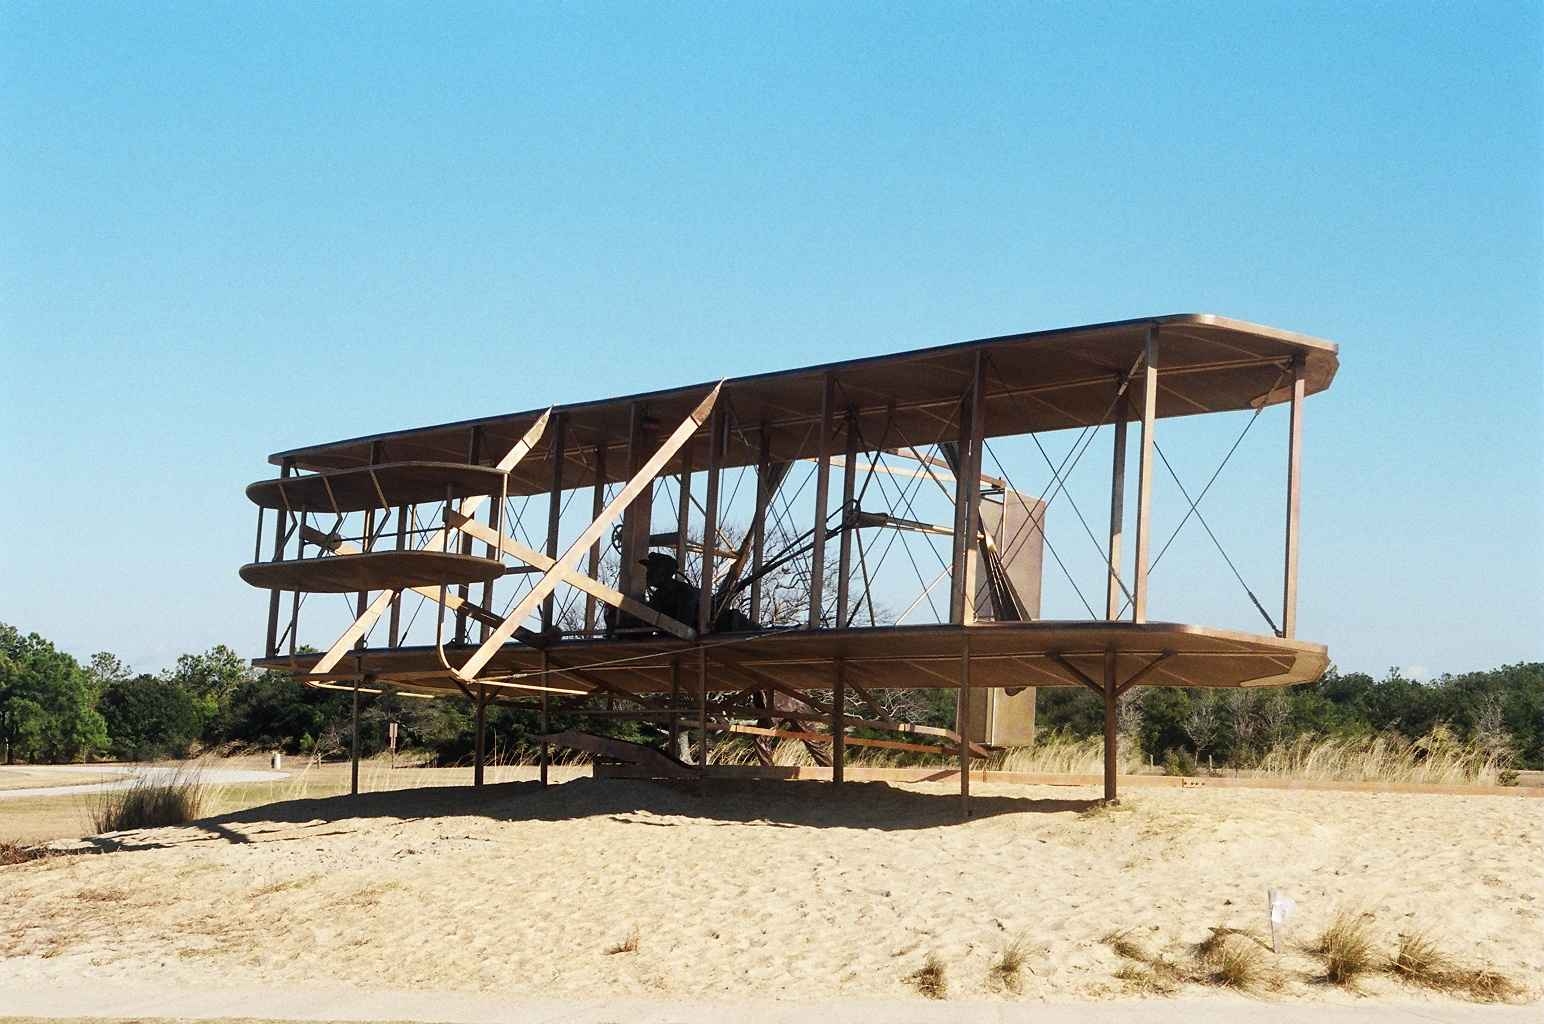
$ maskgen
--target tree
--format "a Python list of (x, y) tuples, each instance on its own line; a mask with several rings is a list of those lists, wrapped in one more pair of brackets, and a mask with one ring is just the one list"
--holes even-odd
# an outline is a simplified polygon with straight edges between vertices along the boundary
[(24, 638), (16, 628), (0, 623), (0, 738), (4, 739), (8, 763), (19, 754), (32, 760), (65, 761), (94, 755), (106, 747), (107, 737), (105, 723), (94, 707), (94, 693), (90, 677), (74, 659), (34, 632)]
[(184, 686), (166, 677), (141, 675), (136, 677), (109, 681), (103, 688), (97, 705), (105, 721), (109, 742), (108, 748), (114, 757), (129, 760), (150, 760), (170, 756), (185, 757), (200, 736), (204, 723), (201, 704)]
[(1149, 692), (1148, 688), (1136, 687), (1117, 699), (1117, 726), (1119, 734), (1128, 741), (1141, 745), (1145, 713), (1144, 707)]
[(0, 623), (0, 740), (4, 745), (6, 764), (12, 763), (20, 749), (35, 743), (43, 720), (38, 681), (33, 675), (25, 671), (21, 660), (25, 644), (18, 631), (8, 624)]
[(93, 654), (85, 670), (94, 687), (99, 692), (110, 684), (128, 680), (133, 674), (129, 666), (112, 653), (103, 651)]
[(210, 743), (220, 742), (231, 729), (228, 713), (231, 699), (238, 687), (250, 679), (252, 674), (245, 660), (230, 648), (221, 643), (200, 654), (186, 654), (179, 657), (174, 668), (167, 675), (168, 680), (184, 688), (199, 703), (203, 738)]
[(1232, 734), (1231, 756), (1235, 766), (1241, 760), (1251, 757), (1255, 749), (1255, 739), (1262, 722), (1259, 697), (1256, 691), (1243, 688), (1228, 691), (1225, 698), (1228, 721)]
[(1221, 721), (1217, 694), (1210, 690), (1203, 690), (1189, 695), (1189, 704), (1181, 723), (1186, 735), (1191, 739), (1198, 760), (1211, 750), (1219, 732)]
[(304, 739), (309, 738), (313, 743), (331, 727), (336, 727), (350, 715), (350, 698), (341, 692), (304, 687), (285, 672), (266, 671), (242, 680), (232, 690), (220, 722), (217, 739), (296, 752), (307, 746)]
[(1291, 702), (1287, 691), (1282, 688), (1272, 688), (1262, 696), (1259, 703), (1259, 721), (1267, 744), (1277, 743), (1284, 738), (1291, 715)]

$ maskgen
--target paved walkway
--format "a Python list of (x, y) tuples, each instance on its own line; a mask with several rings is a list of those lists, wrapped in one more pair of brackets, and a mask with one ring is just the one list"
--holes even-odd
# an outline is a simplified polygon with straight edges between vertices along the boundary
[[(126, 788), (142, 777), (169, 777), (177, 771), (175, 767), (161, 766), (112, 765), (61, 765), (47, 767), (49, 774), (66, 773), (98, 776), (107, 774), (124, 776), (113, 780), (88, 783), (0, 790), (0, 800), (46, 796), (60, 796), (91, 793)], [(280, 771), (203, 767), (195, 769), (201, 781), (210, 784), (267, 782), (287, 778), (289, 773)], [(13, 769), (0, 766), (0, 777)]]
[(1100, 1003), (1065, 1003), (838, 999), (829, 1001), (740, 1003), (624, 1000), (516, 1000), (472, 994), (348, 989), (232, 989), (216, 991), (102, 985), (36, 986), (0, 981), (0, 1017), (214, 1020), (228, 1017), (280, 1021), (404, 1021), (458, 1024), (720, 1024), (726, 1020), (751, 1024), (807, 1024), (811, 1020), (880, 1020), (890, 1024), (1088, 1024), (1312, 1024), (1519, 1024), (1541, 1020), (1540, 1006), (1482, 1006), (1442, 1001), (1391, 1003), (1281, 1003), (1234, 998), (1154, 1000)]

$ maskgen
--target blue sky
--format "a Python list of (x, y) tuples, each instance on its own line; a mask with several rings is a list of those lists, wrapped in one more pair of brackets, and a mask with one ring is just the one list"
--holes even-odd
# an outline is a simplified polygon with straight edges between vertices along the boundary
[[(1426, 4), (747, 6), (67, 5), (2, 3), (0, 31), (0, 617), (82, 654), (109, 648), (144, 670), (218, 641), (255, 653), (267, 600), (234, 576), (251, 551), (252, 513), (241, 492), (272, 450), (343, 436), (1030, 329), (1178, 311), (1212, 311), (1315, 334), (1343, 345), (1336, 387), (1307, 405), (1301, 627), (1346, 669), (1456, 671), (1544, 656), (1544, 410), (1544, 30), (1537, 4), (1494, 4), (1463, 12)], [(1243, 469), (1231, 467), (1208, 505), (1230, 550), (1267, 589), (1279, 556), (1280, 418), (1263, 417)], [(1204, 575), (1154, 575), (1156, 617), (1167, 599), (1231, 626), (1241, 596), (1201, 533), (1193, 536)], [(1196, 436), (1186, 472), (1204, 478), (1239, 425)]]

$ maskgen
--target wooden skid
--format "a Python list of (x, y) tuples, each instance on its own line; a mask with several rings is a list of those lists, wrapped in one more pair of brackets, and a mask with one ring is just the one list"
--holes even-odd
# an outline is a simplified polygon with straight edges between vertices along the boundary
[(567, 729), (562, 732), (535, 737), (538, 742), (567, 748), (602, 757), (624, 762), (649, 773), (649, 777), (661, 777), (681, 779), (693, 779), (698, 777), (699, 771), (678, 761), (660, 751), (644, 745)]
[[(713, 731), (812, 742), (831, 743), (834, 739), (833, 733), (774, 729), (731, 722), (710, 722), (707, 727)], [(914, 743), (865, 737), (845, 736), (844, 741), (847, 746), (855, 746), (952, 756), (957, 752), (957, 747)], [(972, 754), (977, 757), (989, 756), (988, 752), (973, 745)], [(769, 717), (784, 717), (778, 712), (769, 712)]]

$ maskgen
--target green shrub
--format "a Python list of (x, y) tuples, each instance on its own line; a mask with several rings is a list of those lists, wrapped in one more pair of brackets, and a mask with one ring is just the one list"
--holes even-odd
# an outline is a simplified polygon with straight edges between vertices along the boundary
[(1195, 757), (1187, 751), (1182, 749), (1172, 749), (1165, 753), (1163, 765), (1164, 774), (1172, 776), (1194, 777), (1199, 773)]

